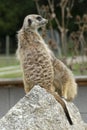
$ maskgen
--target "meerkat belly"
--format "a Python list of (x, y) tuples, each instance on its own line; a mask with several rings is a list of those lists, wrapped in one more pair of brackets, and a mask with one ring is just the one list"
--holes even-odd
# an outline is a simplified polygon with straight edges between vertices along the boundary
[(49, 56), (47, 52), (39, 48), (40, 49), (36, 48), (37, 49), (33, 48), (32, 49), (28, 49), (30, 50), (26, 53), (23, 63), (23, 65), (24, 75), (27, 83), (29, 82), (33, 82), (34, 86), (36, 84), (38, 84), (43, 87), (50, 87), (52, 85), (53, 81), (53, 77), (54, 75), (51, 61)]

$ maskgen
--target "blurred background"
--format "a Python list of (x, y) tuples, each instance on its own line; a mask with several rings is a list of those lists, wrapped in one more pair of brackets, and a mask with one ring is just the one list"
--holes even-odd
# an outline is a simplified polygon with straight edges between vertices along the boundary
[(72, 0), (43, 0), (45, 1), (37, 0), (27, 0), (23, 1), (17, 0), (14, 1), (10, 0), (7, 1), (5, 0), (1, 1), (0, 2), (0, 78), (4, 78), (8, 77), (10, 78), (21, 77), (21, 71), (19, 67), (19, 63), (16, 59), (16, 55), (15, 54), (17, 47), (17, 32), (22, 26), (23, 20), (26, 15), (34, 13), (37, 14), (37, 13), (41, 15), (49, 20), (47, 27), (42, 30), (41, 34), (46, 41), (46, 42), (57, 57), (63, 61), (74, 73), (76, 75), (86, 75), (87, 73), (87, 1), (85, 0), (76, 0), (78, 1)]
[(75, 102), (79, 108), (84, 120), (87, 121), (87, 0), (34, 0), (4, 0), (0, 0), (0, 96), (1, 94), (0, 103), (0, 117), (2, 117), (20, 98), (24, 96), (24, 93), (22, 79), (22, 74), (19, 63), (16, 58), (17, 40), (17, 31), (22, 27), (23, 21), (25, 16), (29, 14), (39, 14), (43, 16), (45, 18), (49, 20), (49, 21), (48, 25), (41, 30), (39, 30), (40, 33), (48, 45), (51, 50), (52, 50), (56, 57), (63, 61), (73, 72), (77, 78), (78, 81), (81, 82), (78, 94), (78, 96), (75, 101)]

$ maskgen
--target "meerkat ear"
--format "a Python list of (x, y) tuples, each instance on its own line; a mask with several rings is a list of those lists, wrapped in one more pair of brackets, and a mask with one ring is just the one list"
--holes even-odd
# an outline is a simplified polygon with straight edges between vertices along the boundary
[(31, 25), (32, 21), (33, 20), (29, 19), (28, 20), (29, 27)]

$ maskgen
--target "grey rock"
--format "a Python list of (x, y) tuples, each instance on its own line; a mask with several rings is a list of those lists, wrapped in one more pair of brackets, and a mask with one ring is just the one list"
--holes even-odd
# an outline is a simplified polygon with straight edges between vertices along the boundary
[(23, 98), (12, 108), (8, 111), (8, 112), (0, 121), (0, 130), (87, 130), (87, 124), (84, 123), (82, 119), (78, 109), (77, 108), (74, 104), (70, 102), (66, 102), (67, 106), (68, 109), (71, 117), (74, 124), (74, 125), (71, 126), (68, 121), (66, 117), (62, 107), (61, 106), (55, 99), (52, 95), (45, 91), (47, 90), (44, 89), (37, 85)]

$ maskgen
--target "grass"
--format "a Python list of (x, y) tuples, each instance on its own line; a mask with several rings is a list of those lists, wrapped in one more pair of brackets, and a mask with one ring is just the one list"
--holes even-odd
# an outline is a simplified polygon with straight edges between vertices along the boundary
[(18, 66), (16, 65), (14, 66), (10, 66), (2, 67), (0, 68), (0, 72), (7, 71), (5, 72), (14, 71), (21, 68), (20, 67), (18, 64)]
[[(0, 78), (17, 78), (22, 77), (22, 74), (19, 63), (16, 58), (16, 56), (10, 56), (8, 57), (4, 56), (0, 56)], [(15, 71), (17, 71), (18, 69), (18, 72), (15, 73)], [(5, 73), (6, 72), (6, 74), (2, 74)], [(13, 74), (12, 72), (13, 70)], [(10, 74), (10, 72), (11, 72), (11, 73)]]
[(76, 75), (87, 75), (87, 62), (83, 63), (78, 64), (78, 63), (73, 64), (73, 73)]
[(13, 74), (15, 73), (6, 75), (5, 74), (1, 76), (0, 77), (1, 78), (21, 78), (22, 76), (22, 72), (18, 73), (20, 72), (17, 73)]
[(10, 56), (8, 57), (4, 56), (0, 56), (0, 68), (3, 67), (12, 66), (19, 65), (19, 63), (16, 58), (16, 56)]
[[(0, 56), (0, 78), (18, 78), (22, 77), (22, 72), (20, 68), (19, 62), (17, 61), (16, 56), (12, 56), (8, 57), (4, 56)], [(74, 74), (77, 75), (87, 75), (87, 62), (83, 64), (80, 64), (76, 63), (72, 65), (73, 71)]]

